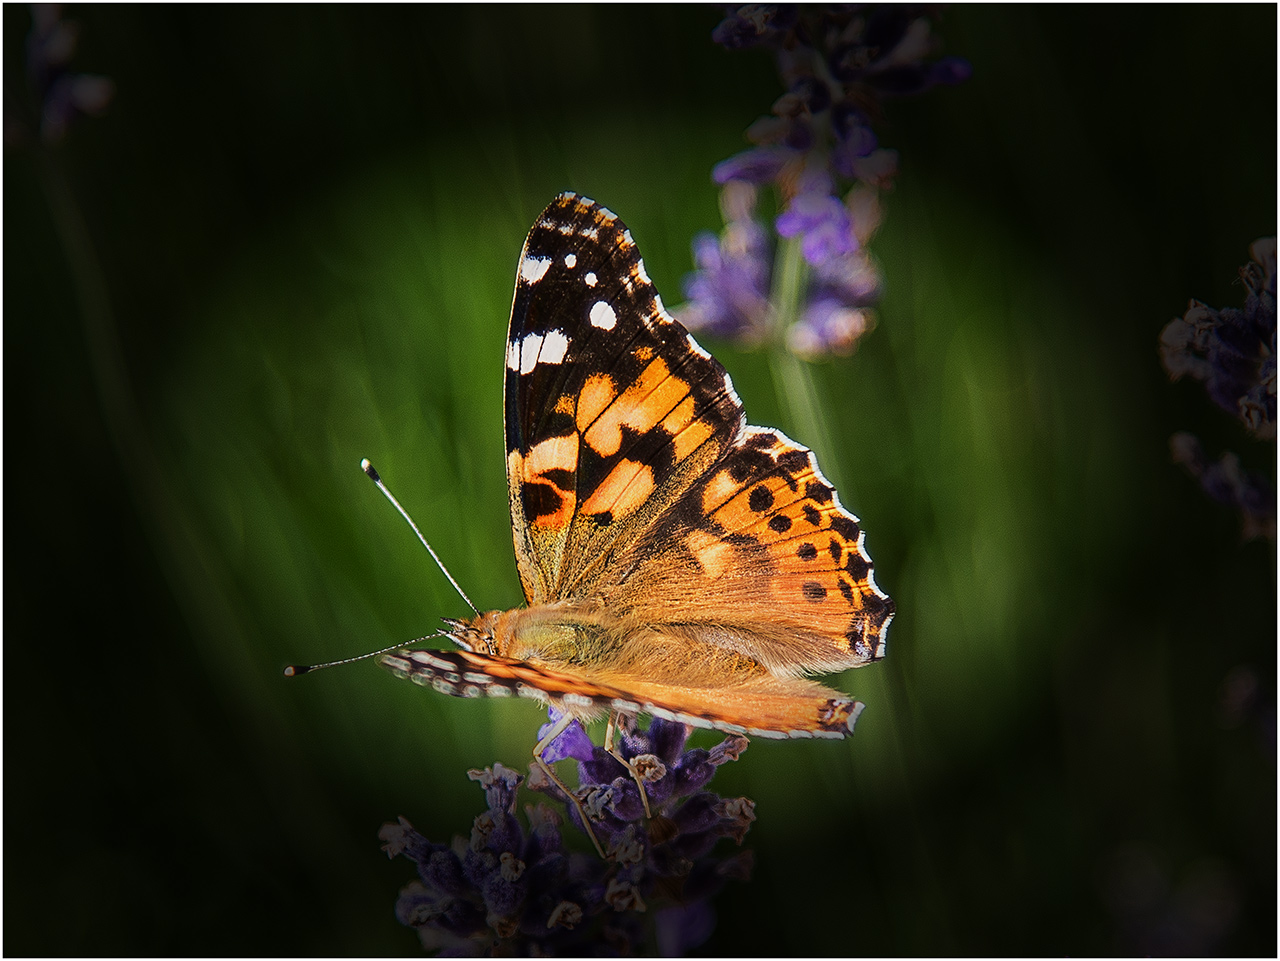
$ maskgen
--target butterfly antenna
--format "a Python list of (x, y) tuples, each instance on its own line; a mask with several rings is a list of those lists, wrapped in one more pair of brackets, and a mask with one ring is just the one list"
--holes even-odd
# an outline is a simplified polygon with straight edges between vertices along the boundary
[[(378, 656), (405, 647), (406, 643), (400, 643), (380, 650), (360, 655), (315, 665), (289, 665), (284, 670), (284, 676), (289, 677), (298, 676), (323, 669), (351, 663)], [(441, 636), (445, 636), (444, 632), (439, 632), (407, 643), (411, 644)]]
[(366, 458), (361, 460), (361, 467), (366, 474), (397, 510), (410, 526), (433, 559), (457, 592), (475, 614), (480, 615), (479, 611), (452, 576), (421, 532), (417, 525), (392, 494), (382, 480), (370, 461)]

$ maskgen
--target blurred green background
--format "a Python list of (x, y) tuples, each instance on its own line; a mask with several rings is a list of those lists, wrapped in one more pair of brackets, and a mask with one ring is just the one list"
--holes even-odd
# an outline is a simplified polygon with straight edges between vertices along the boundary
[[(710, 167), (744, 146), (743, 131), (781, 92), (770, 56), (715, 47), (716, 7), (363, 8), (98, 6), (66, 10), (82, 27), (74, 67), (115, 81), (115, 101), (52, 151), (11, 145), (4, 162), (5, 533), (4, 953), (9, 955), (417, 954), (417, 940), (391, 913), (413, 866), (380, 853), (377, 828), (401, 814), (437, 841), (467, 831), (484, 800), (464, 771), (497, 761), (523, 768), (542, 714), (531, 702), (452, 700), (401, 682), (369, 663), (286, 682), (281, 667), (355, 654), (428, 633), (464, 607), (357, 465), (370, 456), (482, 608), (519, 602), (505, 498), (500, 397), (504, 338), (516, 257), (531, 220), (559, 189), (577, 189), (625, 218), (668, 305), (678, 303), (693, 233), (721, 226)], [(1276, 545), (1241, 539), (1239, 521), (1169, 460), (1168, 436), (1184, 428), (1274, 477), (1275, 446), (1253, 441), (1192, 382), (1169, 384), (1156, 355), (1157, 334), (1192, 298), (1239, 307), (1249, 243), (1276, 230), (1276, 7), (1260, 7), (953, 7), (941, 19), (946, 51), (972, 61), (969, 82), (889, 105), (880, 141), (901, 151), (901, 173), (873, 248), (887, 277), (879, 324), (856, 355), (813, 368), (834, 437), (820, 461), (865, 526), (879, 581), (899, 605), (886, 662), (833, 681), (869, 705), (849, 742), (755, 744), (715, 785), (757, 801), (755, 880), (726, 888), (708, 954), (1274, 954), (1276, 950)], [(704, 338), (731, 372), (752, 421), (791, 430), (764, 357)], [(6, 129), (25, 107), (26, 7), (3, 7)]]

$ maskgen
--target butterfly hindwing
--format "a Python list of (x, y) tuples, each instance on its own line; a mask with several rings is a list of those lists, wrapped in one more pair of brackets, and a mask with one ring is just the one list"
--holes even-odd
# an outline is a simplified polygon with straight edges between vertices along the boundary
[(701, 478), (680, 505), (637, 545), (635, 554), (648, 560), (618, 591), (610, 606), (642, 622), (670, 621), (675, 610), (681, 622), (706, 625), (702, 637), (740, 651), (779, 674), (840, 670), (883, 658), (884, 642), (894, 603), (876, 586), (858, 520), (840, 505), (835, 491), (820, 472), (813, 454), (775, 430), (750, 426), (739, 441)]

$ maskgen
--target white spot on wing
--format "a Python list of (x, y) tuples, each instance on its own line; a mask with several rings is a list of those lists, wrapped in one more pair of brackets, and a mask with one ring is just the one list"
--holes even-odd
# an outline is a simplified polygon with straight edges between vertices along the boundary
[(551, 264), (550, 258), (526, 257), (522, 260), (520, 267), (521, 280), (529, 284), (535, 284), (544, 276)]
[(566, 268), (572, 268), (576, 266), (577, 259), (576, 254), (573, 253), (565, 254), (564, 261)]
[[(646, 272), (642, 258), (637, 258), (636, 270), (639, 278), (644, 284), (648, 285), (652, 283), (652, 282)], [(629, 238), (629, 231), (628, 233), (628, 240)]]
[(506, 365), (507, 369), (514, 371), (519, 370), (520, 366), (521, 352), (521, 343), (516, 341), (510, 341), (507, 346)]
[(562, 362), (566, 354), (569, 341), (566, 335), (561, 330), (554, 330), (547, 333), (543, 341), (542, 349), (539, 355), (538, 362), (543, 363), (558, 364)]
[(436, 656), (428, 650), (409, 651), (410, 658), (417, 663), (428, 669), (440, 670), (450, 672), (454, 669), (454, 665), (451, 661)]
[(593, 326), (605, 330), (612, 330), (617, 322), (617, 316), (612, 307), (606, 301), (597, 301), (590, 310), (590, 319)]
[[(694, 338), (692, 334), (688, 334), (687, 338), (690, 348), (697, 354), (704, 359), (711, 359), (711, 354), (702, 347)], [(508, 364), (510, 367), (510, 359)]]
[(529, 374), (537, 363), (538, 353), (542, 344), (542, 335), (531, 333), (525, 336), (520, 344), (519, 352), (520, 358), (519, 370), (521, 374)]
[(589, 272), (583, 277), (588, 286), (594, 287), (597, 283), (597, 275), (593, 272)]
[[(554, 330), (544, 335), (533, 333), (527, 334), (519, 344), (519, 373), (528, 375), (538, 363), (561, 364), (567, 350), (568, 339), (562, 331)], [(513, 370), (517, 369), (512, 363), (509, 348), (508, 367)]]

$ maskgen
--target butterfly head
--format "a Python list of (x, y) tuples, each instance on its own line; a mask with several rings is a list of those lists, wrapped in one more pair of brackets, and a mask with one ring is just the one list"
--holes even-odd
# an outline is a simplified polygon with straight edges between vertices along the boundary
[(477, 653), (492, 655), (497, 653), (494, 637), (496, 624), (501, 612), (491, 611), (467, 620), (446, 617), (442, 619), (448, 628), (443, 633), (461, 648)]

